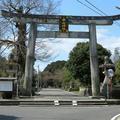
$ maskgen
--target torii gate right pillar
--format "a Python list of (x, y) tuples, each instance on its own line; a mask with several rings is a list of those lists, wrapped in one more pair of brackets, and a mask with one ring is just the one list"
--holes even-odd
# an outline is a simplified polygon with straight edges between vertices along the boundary
[(100, 94), (100, 87), (99, 72), (98, 62), (97, 51), (97, 46), (96, 31), (96, 25), (94, 24), (90, 24), (89, 27), (89, 33), (90, 37), (89, 35), (90, 39), (89, 45), (90, 53), (90, 62), (91, 76), (92, 94), (93, 97), (101, 95)]

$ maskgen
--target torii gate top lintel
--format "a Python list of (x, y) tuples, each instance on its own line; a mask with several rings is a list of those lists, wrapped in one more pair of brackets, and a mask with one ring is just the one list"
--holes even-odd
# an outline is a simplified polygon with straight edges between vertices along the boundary
[(112, 24), (114, 20), (118, 20), (120, 19), (120, 15), (106, 16), (72, 16), (56, 15), (43, 15), (27, 14), (15, 13), (2, 10), (1, 13), (1, 15), (5, 17), (9, 17), (13, 18), (14, 21), (19, 21), (20, 18), (22, 22), (29, 23), (34, 22), (40, 24), (57, 24), (59, 23), (59, 19), (62, 17), (64, 17), (68, 20), (68, 24), (72, 24), (79, 25), (77, 24), (87, 25), (93, 23), (97, 25), (110, 25)]

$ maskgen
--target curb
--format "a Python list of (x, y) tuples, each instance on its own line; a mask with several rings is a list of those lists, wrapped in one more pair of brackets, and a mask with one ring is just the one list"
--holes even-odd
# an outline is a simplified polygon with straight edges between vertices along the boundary
[(31, 105), (46, 106), (66, 106), (64, 105), (71, 106), (75, 106), (90, 105), (120, 105), (120, 100), (99, 100), (101, 99), (97, 100), (21, 100), (17, 99), (19, 100), (1, 100), (0, 102), (0, 106), (11, 105), (11, 106), (13, 105), (17, 106), (22, 105)]

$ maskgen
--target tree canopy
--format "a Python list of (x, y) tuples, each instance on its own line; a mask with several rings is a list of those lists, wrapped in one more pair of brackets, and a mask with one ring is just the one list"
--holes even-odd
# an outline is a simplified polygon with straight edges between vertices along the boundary
[[(90, 85), (91, 83), (90, 78), (91, 80), (90, 75), (90, 60), (89, 55), (90, 57), (89, 52), (89, 42), (85, 42), (87, 43), (78, 43), (73, 49), (70, 53), (69, 55), (69, 59), (66, 66), (67, 66), (68, 69), (71, 73), (75, 79), (79, 79), (81, 83), (85, 84), (86, 85)], [(100, 44), (97, 44), (98, 58), (99, 65), (100, 65), (104, 63), (104, 56), (108, 56), (112, 55), (109, 53), (111, 52), (101, 46)]]
[(55, 61), (57, 62), (53, 62), (47, 65), (47, 66), (41, 74), (42, 78), (42, 86), (45, 87), (51, 86), (52, 87), (61, 87), (62, 86), (63, 76), (64, 73), (62, 72), (65, 70), (63, 70), (65, 66), (66, 62), (67, 61)]
[(120, 48), (118, 47), (117, 46), (114, 50), (113, 57), (113, 62), (115, 63), (120, 60)]
[(52, 73), (53, 73), (60, 69), (60, 70), (65, 66), (66, 62), (67, 61), (55, 61), (57, 62), (52, 62), (52, 63), (47, 65), (47, 66), (44, 70), (44, 71), (48, 71)]
[[(22, 22), (21, 20), (16, 22), (9, 18), (0, 17), (0, 35), (2, 35), (0, 39), (0, 44), (5, 42), (5, 40), (7, 44), (5, 45), (10, 46), (11, 44), (13, 45), (16, 52), (15, 53), (17, 57), (17, 60), (16, 60), (20, 67), (20, 70), (23, 74), (24, 72), (25, 67), (26, 49), (27, 44), (29, 29), (29, 25)], [(54, 14), (58, 12), (58, 6), (60, 5), (60, 1), (48, 0), (1, 0), (0, 3), (0, 10), (5, 10), (9, 12), (19, 13), (26, 14), (42, 14), (46, 15), (50, 14)], [(49, 56), (50, 58), (51, 53), (48, 52), (47, 47), (44, 43), (46, 41), (42, 40), (44, 41), (40, 40), (42, 41), (37, 42), (36, 47), (37, 47), (36, 52), (37, 50), (36, 58), (40, 60), (43, 60), (48, 58)], [(40, 26), (41, 28), (41, 25)], [(45, 25), (44, 26), (45, 28)]]
[(115, 80), (113, 82), (118, 85), (119, 83), (120, 85), (120, 60), (118, 60), (115, 64), (115, 69), (116, 67), (115, 74)]

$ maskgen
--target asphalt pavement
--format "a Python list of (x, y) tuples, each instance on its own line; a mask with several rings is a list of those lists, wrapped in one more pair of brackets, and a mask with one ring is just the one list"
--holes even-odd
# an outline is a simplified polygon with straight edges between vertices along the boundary
[(116, 115), (110, 120), (120, 120), (120, 114)]
[(65, 90), (57, 88), (43, 88), (38, 92), (37, 93), (38, 95), (43, 96), (77, 96), (80, 95), (74, 92), (65, 91)]
[(84, 107), (38, 107), (33, 107), (29, 106), (25, 107), (17, 106), (0, 106), (0, 120), (110, 120), (115, 116), (119, 114), (120, 114), (120, 106), (96, 106), (92, 107), (88, 106)]
[[(104, 102), (106, 100), (102, 99), (92, 99), (89, 97), (80, 97), (78, 93), (70, 92), (59, 89), (51, 88), (44, 89), (44, 87), (39, 93), (38, 95), (30, 98), (22, 98), (14, 100), (5, 100), (1, 99), (0, 102), (0, 120), (120, 120), (120, 117), (118, 117), (118, 114), (120, 114), (120, 105), (111, 105), (103, 104)], [(99, 102), (101, 103), (103, 100), (103, 102), (100, 106), (100, 104), (92, 104), (95, 103)], [(18, 105), (13, 106), (13, 102), (14, 104), (16, 102)], [(74, 105), (71, 105), (73, 101), (74, 101)], [(44, 104), (47, 106), (40, 106)], [(59, 104), (63, 104), (64, 101), (64, 106)], [(108, 101), (112, 101), (113, 103), (113, 99)], [(76, 100), (78, 105), (76, 105)], [(85, 103), (86, 103), (84, 106), (82, 105)], [(4, 102), (4, 107), (3, 105)], [(9, 107), (8, 105), (9, 102)], [(65, 106), (68, 105), (70, 106)], [(52, 105), (51, 103), (52, 101)]]

